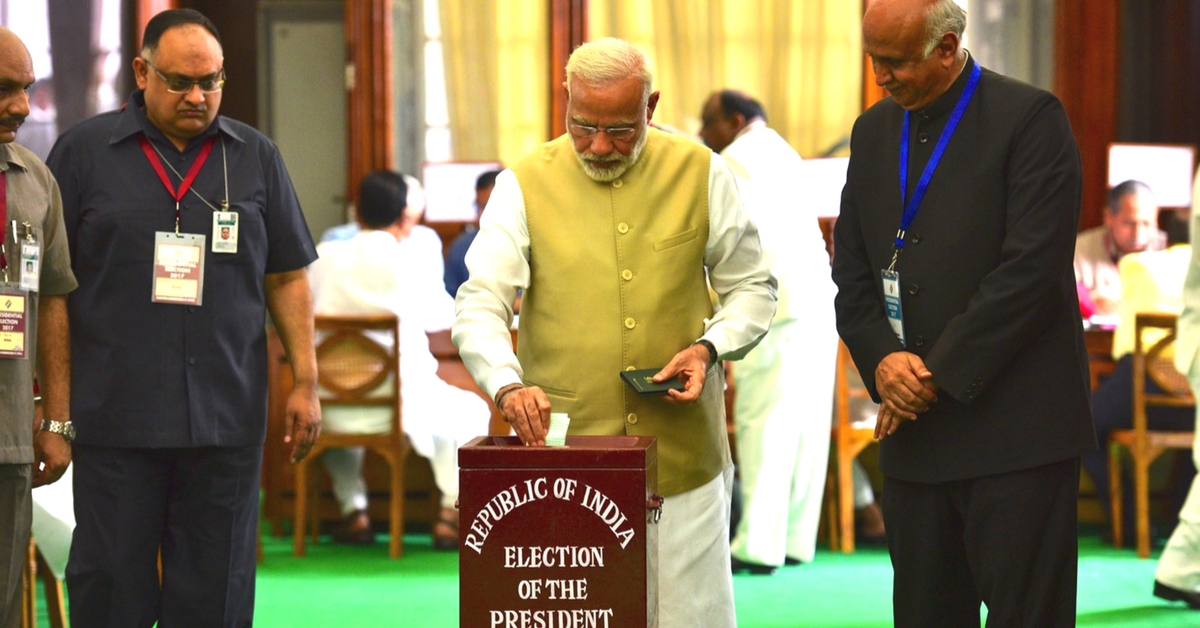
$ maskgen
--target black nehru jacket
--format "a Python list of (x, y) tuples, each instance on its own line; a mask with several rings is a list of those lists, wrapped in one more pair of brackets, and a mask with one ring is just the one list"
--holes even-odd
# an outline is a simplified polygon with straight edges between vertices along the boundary
[[(1072, 263), (1082, 188), (1079, 153), (1061, 103), (1050, 93), (983, 69), (978, 87), (932, 179), (897, 262), (908, 351), (921, 357), (939, 388), (939, 400), (915, 421), (906, 422), (880, 444), (883, 473), (901, 480), (930, 483), (958, 480), (1028, 468), (1075, 457), (1096, 447), (1090, 412), (1088, 368)], [(870, 108), (854, 125), (847, 182), (836, 227), (833, 277), (839, 289), (836, 301), (838, 328), (876, 401), (874, 369), (887, 354), (903, 349), (885, 318), (880, 271), (889, 265), (902, 212), (899, 178), (899, 146), (904, 110), (889, 97)], [(911, 196), (970, 74), (975, 60), (969, 59), (952, 88), (927, 107), (911, 114), (907, 199)]]

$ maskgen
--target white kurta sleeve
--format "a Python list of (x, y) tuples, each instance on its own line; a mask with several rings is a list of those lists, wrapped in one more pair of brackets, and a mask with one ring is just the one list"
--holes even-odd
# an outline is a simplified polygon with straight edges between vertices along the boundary
[(465, 364), (481, 388), (493, 399), (497, 391), (507, 385), (520, 382), (523, 372), (513, 349), (510, 331), (514, 316), (513, 305), (519, 289), (528, 287), (530, 274), (529, 263), (530, 245), (522, 192), (512, 170), (505, 170), (498, 177), (486, 210), (481, 217), (479, 231), (465, 258), (470, 277), (459, 289), (456, 300), (456, 317), (451, 336)]
[(709, 236), (706, 246), (705, 261), (710, 284), (720, 299), (719, 308), (713, 317), (708, 321), (702, 338), (711, 341), (722, 359), (739, 359), (757, 344), (765, 334), (774, 315), (777, 285), (762, 250), (757, 227), (751, 222), (738, 194), (734, 178), (723, 158), (713, 153), (709, 178)]

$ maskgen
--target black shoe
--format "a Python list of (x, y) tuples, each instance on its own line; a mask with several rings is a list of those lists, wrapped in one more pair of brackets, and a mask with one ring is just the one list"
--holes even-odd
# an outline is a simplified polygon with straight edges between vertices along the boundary
[(788, 556), (786, 556), (784, 563), (787, 566), (797, 566), (802, 564), (801, 560)]
[(457, 551), (459, 548), (460, 534), (458, 522), (458, 511), (453, 508), (443, 507), (439, 513), (432, 527), (432, 539), (434, 549), (442, 551)]
[(873, 535), (865, 534), (860, 534), (855, 537), (856, 545), (866, 547), (887, 547), (887, 539), (886, 534)]
[(1191, 609), (1200, 609), (1200, 593), (1193, 591), (1184, 591), (1164, 584), (1156, 580), (1154, 586), (1153, 595), (1162, 599), (1169, 601), (1180, 601), (1185, 602)]
[(745, 571), (753, 575), (773, 575), (776, 570), (775, 566), (764, 565), (740, 560), (731, 556), (731, 569), (734, 574)]
[(371, 528), (369, 517), (365, 509), (349, 513), (333, 532), (331, 536), (334, 543), (352, 545), (372, 545), (375, 541), (374, 534)]

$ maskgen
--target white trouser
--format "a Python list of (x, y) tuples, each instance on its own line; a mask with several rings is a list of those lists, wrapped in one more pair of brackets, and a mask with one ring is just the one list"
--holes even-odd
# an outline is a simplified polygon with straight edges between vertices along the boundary
[[(1156, 572), (1156, 579), (1162, 583), (1181, 590), (1200, 592), (1200, 476), (1196, 476), (1192, 481), (1189, 493), (1179, 515), (1179, 522), (1162, 553)], [(1198, 409), (1196, 432), (1197, 438), (1193, 446), (1193, 458), (1200, 469), (1200, 409)], [(1193, 393), (1200, 399), (1200, 387), (1193, 386)]]
[[(343, 515), (367, 508), (367, 488), (362, 471), (365, 452), (361, 447), (327, 450), (320, 458), (330, 476), (334, 494), (338, 500)], [(453, 508), (458, 496), (457, 449), (461, 444), (452, 439), (434, 435), (435, 452), (430, 461), (435, 481), (441, 494), (440, 504), (444, 508)]]
[(735, 378), (737, 389), (735, 420), (739, 470), (744, 512), (731, 545), (732, 555), (742, 561), (774, 566), (783, 564), (786, 555), (807, 563), (814, 559), (828, 461), (837, 342), (831, 325), (828, 332), (818, 326), (789, 321), (773, 326), (761, 343), (736, 365)]
[(32, 491), (33, 506), (32, 523), (32, 533), (37, 542), (38, 548), (57, 579), (63, 580), (75, 524), (73, 497), (73, 466), (68, 466), (67, 470), (59, 480), (52, 484), (39, 487)]
[(729, 465), (721, 474), (700, 487), (666, 498), (659, 523), (658, 580), (659, 610), (659, 628), (735, 628), (736, 622), (728, 540), (733, 467)]
[[(414, 452), (429, 459), (435, 481), (441, 494), (441, 507), (453, 508), (459, 492), (457, 449), (477, 436), (487, 434), (490, 411), (486, 402), (475, 394), (446, 384), (440, 380), (421, 385), (420, 395), (413, 387), (403, 387), (404, 396), (402, 425), (410, 436)], [(329, 450), (320, 458), (331, 477), (334, 492), (344, 514), (367, 508), (367, 488), (362, 475), (364, 452), (360, 447), (338, 450)], [(330, 407), (323, 412), (323, 430), (332, 433), (372, 433), (390, 428), (390, 414), (375, 408), (357, 409)]]
[(874, 494), (870, 479), (865, 469), (856, 457), (852, 462), (853, 500), (854, 509), (860, 509), (870, 505), (875, 502)]

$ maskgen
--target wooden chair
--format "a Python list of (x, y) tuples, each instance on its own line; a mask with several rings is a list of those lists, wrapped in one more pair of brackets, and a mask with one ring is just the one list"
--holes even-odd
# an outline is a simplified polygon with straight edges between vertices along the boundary
[[(318, 379), (322, 407), (386, 407), (392, 410), (392, 429), (387, 433), (353, 434), (323, 432), (307, 457), (295, 466), (294, 556), (306, 555), (305, 538), (310, 498), (309, 467), (325, 450), (349, 447), (363, 447), (378, 454), (390, 466), (389, 556), (396, 559), (402, 555), (405, 493), (402, 473), (411, 447), (402, 429), (400, 410), (399, 346), (398, 320), (394, 314), (361, 316), (315, 316), (315, 329), (319, 340), (316, 349)], [(391, 337), (391, 347), (385, 347), (371, 338), (376, 334), (385, 334)], [(384, 384), (390, 384), (382, 396), (376, 389)]]
[(827, 519), (831, 549), (849, 553), (855, 550), (852, 462), (874, 438), (874, 428), (852, 426), (850, 419), (850, 398), (870, 398), (866, 389), (850, 386), (850, 370), (856, 368), (845, 344), (839, 340), (836, 364), (835, 389), (835, 420), (831, 436), (833, 451), (831, 458), (831, 472), (827, 481), (827, 493), (833, 497), (827, 503)]
[(37, 547), (36, 541), (31, 535), (23, 567), (21, 628), (37, 628), (37, 616), (36, 581), (40, 578), (44, 589), (47, 615), (51, 628), (65, 628), (67, 624), (67, 615), (63, 592), (62, 582), (57, 579)]
[[(1168, 449), (1191, 450), (1195, 433), (1149, 430), (1147, 426), (1147, 407), (1187, 407), (1196, 405), (1186, 378), (1176, 370), (1170, 353), (1163, 354), (1175, 341), (1177, 316), (1173, 314), (1153, 313), (1138, 313), (1135, 322), (1135, 349), (1133, 359), (1133, 429), (1113, 430), (1108, 439), (1112, 529), (1114, 546), (1123, 546), (1121, 448), (1128, 449), (1133, 464), (1134, 478), (1137, 549), (1139, 557), (1146, 558), (1150, 555), (1149, 492), (1149, 471), (1151, 463)], [(1148, 346), (1143, 332), (1151, 329), (1158, 330), (1165, 335)], [(1147, 375), (1164, 393), (1151, 395), (1146, 389)]]

